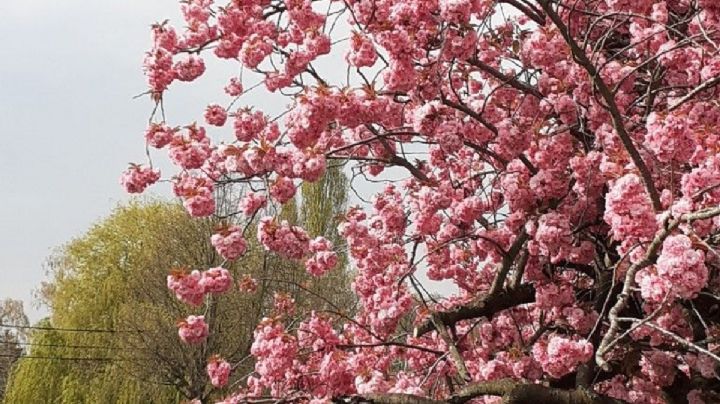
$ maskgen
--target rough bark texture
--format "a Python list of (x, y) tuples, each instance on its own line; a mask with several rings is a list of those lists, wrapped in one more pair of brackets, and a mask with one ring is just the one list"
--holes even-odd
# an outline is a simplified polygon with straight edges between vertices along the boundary
[[(450, 311), (437, 313), (437, 319), (447, 326), (451, 326), (460, 321), (470, 319), (482, 317), (488, 317), (500, 311), (519, 305), (533, 302), (535, 298), (535, 290), (533, 286), (529, 285), (522, 285), (516, 289), (502, 292), (491, 296), (486, 296), (471, 304), (454, 309)], [(429, 319), (415, 328), (414, 336), (421, 336), (436, 329), (435, 326)]]

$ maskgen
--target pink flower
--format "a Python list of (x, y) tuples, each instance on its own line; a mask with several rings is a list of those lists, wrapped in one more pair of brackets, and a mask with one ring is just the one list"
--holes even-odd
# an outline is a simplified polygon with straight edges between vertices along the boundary
[(172, 53), (165, 49), (161, 48), (157, 48), (147, 53), (143, 66), (150, 88), (155, 95), (162, 93), (174, 81), (177, 76), (172, 64)]
[(641, 371), (650, 381), (660, 386), (667, 386), (671, 385), (674, 379), (678, 363), (671, 355), (665, 352), (656, 350), (651, 350), (653, 351), (644, 352), (640, 361)]
[(454, 214), (458, 221), (465, 224), (471, 224), (480, 217), (484, 209), (484, 204), (480, 198), (476, 196), (471, 196), (461, 201), (454, 206)]
[(203, 289), (206, 293), (221, 294), (227, 291), (232, 286), (233, 280), (230, 272), (226, 269), (219, 267), (211, 268), (202, 273), (202, 277), (199, 282)]
[(629, 240), (646, 239), (654, 235), (656, 228), (655, 216), (650, 201), (640, 178), (634, 174), (628, 174), (617, 180), (611, 188), (606, 199), (606, 211), (604, 215), (605, 221), (611, 226), (611, 233), (616, 240)]
[(207, 138), (205, 129), (194, 124), (187, 127), (187, 136), (180, 133), (175, 134), (170, 144), (169, 153), (171, 160), (179, 166), (185, 169), (200, 169), (210, 156), (212, 151), (209, 138)]
[(246, 67), (253, 69), (257, 67), (266, 57), (272, 53), (272, 41), (257, 34), (252, 34), (244, 44), (240, 52), (241, 56), (241, 60)]
[(267, 122), (265, 115), (260, 111), (251, 112), (250, 110), (240, 110), (235, 115), (234, 128), (236, 137), (239, 141), (248, 142), (256, 139), (266, 126)]
[(332, 251), (322, 251), (316, 253), (310, 258), (305, 262), (305, 265), (307, 272), (315, 276), (322, 276), (333, 268), (337, 263), (337, 254)]
[(210, 104), (207, 108), (204, 116), (206, 121), (210, 125), (219, 126), (219, 127), (224, 125), (226, 121), (227, 117), (227, 113), (224, 108), (219, 105), (215, 104)]
[(151, 146), (157, 148), (162, 148), (171, 142), (175, 134), (175, 130), (171, 128), (164, 124), (152, 123), (146, 131), (145, 136), (147, 143)]
[(663, 248), (657, 260), (654, 273), (649, 270), (642, 271), (637, 275), (643, 297), (651, 301), (660, 302), (669, 294), (671, 298), (692, 299), (708, 282), (708, 271), (705, 265), (705, 256), (703, 252), (693, 248), (691, 239), (684, 235), (674, 235), (666, 238), (663, 244)]
[(174, 71), (176, 72), (176, 76), (179, 80), (188, 82), (193, 81), (203, 74), (205, 70), (205, 65), (203, 59), (192, 55), (186, 59), (182, 61), (177, 62), (174, 66)]
[(229, 363), (220, 357), (214, 356), (208, 363), (206, 369), (207, 373), (212, 385), (217, 388), (223, 387), (227, 384), (231, 370), (231, 367)]
[(310, 240), (305, 231), (296, 226), (290, 226), (286, 220), (278, 223), (271, 217), (264, 217), (260, 219), (258, 227), (258, 239), (268, 251), (272, 251), (288, 258), (296, 259), (300, 259), (308, 252)]
[(279, 177), (270, 188), (269, 192), (272, 198), (279, 203), (283, 204), (287, 202), (295, 196), (296, 190), (295, 186), (292, 180), (286, 177)]
[(439, 3), (441, 16), (444, 20), (458, 24), (465, 24), (469, 21), (473, 7), (474, 0), (440, 0)]
[(228, 84), (224, 89), (227, 94), (234, 97), (240, 96), (243, 92), (243, 87), (239, 79), (234, 77), (233, 76)]
[(246, 216), (250, 216), (256, 213), (260, 209), (266, 206), (267, 202), (267, 197), (263, 194), (256, 192), (251, 192), (244, 196), (241, 200), (240, 205), (240, 209)]
[(174, 54), (177, 50), (178, 40), (177, 34), (174, 28), (166, 24), (155, 24), (152, 27), (153, 41), (155, 48), (160, 48), (168, 51)]
[(131, 164), (129, 169), (123, 173), (120, 179), (120, 183), (128, 193), (142, 193), (148, 186), (153, 184), (159, 180), (160, 176), (160, 172), (149, 167), (144, 167), (137, 165)]
[(201, 282), (202, 276), (199, 271), (195, 270), (189, 273), (188, 273), (183, 270), (176, 270), (167, 276), (167, 288), (174, 292), (176, 297), (181, 301), (192, 306), (197, 306), (202, 305), (206, 290)]
[(208, 335), (209, 331), (208, 325), (205, 321), (203, 316), (199, 316), (190, 315), (186, 319), (179, 322), (178, 325), (178, 335), (184, 343), (191, 344), (199, 344), (204, 342)]
[(647, 133), (645, 137), (645, 141), (647, 145), (654, 153), (660, 161), (665, 162), (675, 161), (678, 162), (685, 162), (689, 160), (695, 149), (696, 145), (692, 130), (689, 126), (691, 121), (684, 116), (678, 116), (674, 113), (661, 118), (657, 113), (652, 113), (648, 116), (646, 125)]
[(242, 234), (242, 229), (238, 226), (233, 225), (221, 229), (211, 237), (211, 243), (223, 258), (229, 260), (234, 260), (243, 255), (247, 249), (247, 243)]
[(539, 343), (533, 346), (533, 356), (541, 365), (544, 371), (554, 378), (559, 378), (575, 370), (577, 365), (589, 361), (593, 354), (593, 348), (592, 344), (585, 340), (574, 340), (555, 335), (549, 338), (545, 345), (544, 343)]
[(215, 204), (214, 197), (209, 193), (205, 191), (201, 191), (200, 193), (191, 196), (184, 200), (183, 205), (191, 216), (196, 217), (205, 217), (213, 215), (215, 212)]
[(365, 36), (354, 32), (351, 39), (351, 46), (345, 59), (351, 64), (359, 68), (362, 67), (368, 67), (374, 65), (377, 59), (377, 54), (371, 40)]

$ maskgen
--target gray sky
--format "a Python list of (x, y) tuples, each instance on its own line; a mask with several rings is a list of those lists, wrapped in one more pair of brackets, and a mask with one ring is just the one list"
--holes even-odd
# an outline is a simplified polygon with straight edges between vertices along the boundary
[[(32, 321), (39, 320), (45, 313), (31, 307), (31, 292), (44, 277), (43, 263), (54, 248), (78, 236), (120, 202), (128, 199), (117, 180), (129, 162), (144, 162), (143, 133), (153, 104), (146, 98), (132, 100), (147, 88), (141, 67), (144, 54), (151, 44), (150, 24), (167, 18), (178, 27), (182, 26), (178, 0), (134, 0), (112, 1), (84, 0), (0, 0), (0, 35), (2, 39), (0, 65), (0, 188), (3, 194), (0, 215), (0, 299), (9, 297), (23, 300)], [(208, 60), (207, 73), (192, 85), (172, 84), (165, 103), (168, 121), (171, 125), (183, 125), (201, 119), (205, 105), (212, 102), (226, 104), (222, 89), (230, 77), (238, 72), (238, 63)], [(244, 97), (238, 105), (252, 104), (270, 113), (278, 112), (287, 101), (257, 90)], [(156, 161), (165, 178), (173, 173), (162, 153), (155, 153)], [(155, 194), (169, 195), (168, 186), (151, 188)], [(253, 78), (246, 74), (245, 88), (253, 84)], [(343, 72), (333, 71), (330, 76), (343, 77)]]
[[(132, 99), (147, 89), (141, 66), (144, 53), (151, 45), (150, 24), (169, 18), (175, 26), (182, 26), (177, 0), (133, 0), (111, 1), (85, 0), (0, 0), (0, 110), (0, 189), (2, 193), (0, 209), (0, 299), (9, 297), (23, 300), (32, 321), (40, 319), (45, 313), (32, 307), (31, 293), (44, 277), (43, 263), (54, 248), (80, 235), (93, 223), (109, 213), (114, 206), (128, 198), (119, 184), (119, 176), (129, 162), (144, 162), (143, 133), (153, 105), (148, 98)], [(227, 105), (222, 90), (229, 77), (238, 73), (238, 62), (207, 61), (207, 73), (192, 85), (172, 85), (164, 103), (170, 125), (184, 125), (196, 120), (201, 121), (204, 108), (211, 101)], [(243, 97), (237, 106), (254, 105), (271, 114), (279, 112), (287, 101), (258, 90)], [(338, 56), (328, 56), (316, 66), (332, 82), (340, 82), (346, 75)], [(173, 173), (164, 157), (155, 161), (166, 177)], [(152, 188), (156, 194), (169, 195), (168, 185)], [(359, 188), (368, 197), (375, 186), (363, 183)], [(255, 83), (247, 73), (244, 82), (246, 88)]]
[(10, 297), (23, 299), (33, 321), (42, 315), (30, 307), (30, 292), (43, 278), (42, 264), (53, 248), (75, 237), (126, 197), (118, 182), (119, 175), (130, 160), (142, 158), (143, 146), (142, 133), (151, 107), (149, 101), (131, 99), (145, 88), (141, 67), (143, 52), (150, 46), (149, 25), (164, 16), (176, 18), (176, 0), (134, 0), (112, 1), (82, 0), (1, 0), (0, 5), (0, 108), (0, 183), (0, 298)]

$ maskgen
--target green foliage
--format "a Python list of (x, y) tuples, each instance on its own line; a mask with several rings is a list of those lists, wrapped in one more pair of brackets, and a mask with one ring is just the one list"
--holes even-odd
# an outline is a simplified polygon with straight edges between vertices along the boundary
[[(354, 300), (348, 291), (348, 270), (343, 266), (325, 277), (316, 280), (305, 272), (302, 264), (267, 255), (257, 243), (250, 225), (246, 237), (251, 244), (251, 251), (235, 263), (223, 263), (208, 241), (219, 221), (190, 219), (181, 206), (173, 203), (151, 201), (134, 203), (117, 208), (109, 217), (93, 226), (87, 233), (66, 245), (52, 260), (52, 281), (42, 287), (42, 300), (50, 305), (52, 316), (42, 324), (59, 328), (115, 330), (117, 332), (83, 332), (37, 331), (30, 336), (32, 345), (27, 358), (18, 361), (9, 383), (6, 403), (175, 403), (180, 398), (218, 398), (229, 391), (214, 391), (208, 383), (205, 366), (210, 355), (219, 354), (232, 363), (242, 362), (231, 378), (230, 385), (252, 370), (253, 362), (247, 358), (255, 325), (270, 309), (274, 292), (290, 293), (297, 301), (299, 316), (311, 310), (331, 309), (351, 312)], [(166, 275), (173, 268), (205, 269), (223, 264), (237, 278), (249, 274), (259, 280), (260, 286), (254, 295), (235, 290), (225, 295), (211, 298), (203, 308), (193, 309), (177, 301), (166, 288)], [(345, 204), (347, 180), (339, 169), (332, 169), (327, 179), (304, 187), (297, 205), (282, 213), (286, 219), (304, 224), (312, 236), (324, 235), (337, 244), (337, 218)], [(211, 328), (211, 335), (203, 346), (187, 346), (178, 341), (176, 323), (178, 319), (203, 312)], [(31, 357), (66, 358), (62, 359), (40, 359)]]

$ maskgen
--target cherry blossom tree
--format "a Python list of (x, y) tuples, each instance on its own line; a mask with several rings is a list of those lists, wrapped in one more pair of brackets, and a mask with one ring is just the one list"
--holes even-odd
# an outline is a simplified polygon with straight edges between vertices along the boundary
[[(164, 149), (178, 169), (166, 175), (192, 217), (215, 215), (214, 189), (232, 184), (247, 191), (235, 217), (239, 223), (256, 223), (260, 245), (279, 256), (304, 262), (309, 273), (319, 276), (333, 271), (337, 252), (346, 247), (357, 275), (351, 287), (360, 302), (357, 312), (317, 311), (299, 324), (288, 321), (294, 303), (280, 298), (275, 314), (258, 324), (252, 349), (256, 368), (224, 403), (272, 400), (397, 403), (476, 402), (611, 403), (718, 402), (720, 353), (720, 155), (718, 85), (720, 78), (720, 2), (713, 0), (249, 0), (215, 4), (210, 0), (181, 1), (184, 22), (155, 24), (144, 66), (154, 110), (145, 137), (148, 149)], [(339, 230), (346, 245), (335, 245), (277, 217), (280, 206), (295, 199), (297, 186), (321, 179), (328, 167), (341, 165), (353, 173), (353, 184), (373, 188), (373, 200), (347, 210)], [(224, 89), (225, 105), (208, 104), (203, 123), (165, 121), (164, 103), (177, 87), (203, 76), (210, 59), (239, 64), (241, 75), (229, 78)], [(122, 182), (129, 192), (140, 192), (162, 177), (150, 160), (123, 173)], [(219, 252), (228, 260), (241, 259), (246, 245), (241, 226), (212, 238)], [(253, 107), (253, 95), (264, 91), (282, 100), (287, 107), (276, 114)], [(453, 282), (459, 292), (440, 296), (429, 293), (426, 279)], [(213, 381), (225, 380), (224, 364), (209, 358)], [(191, 342), (201, 342), (203, 326), (196, 316), (185, 325), (199, 331)], [(207, 124), (226, 137), (209, 136)], [(199, 294), (215, 291), (199, 286)]]

